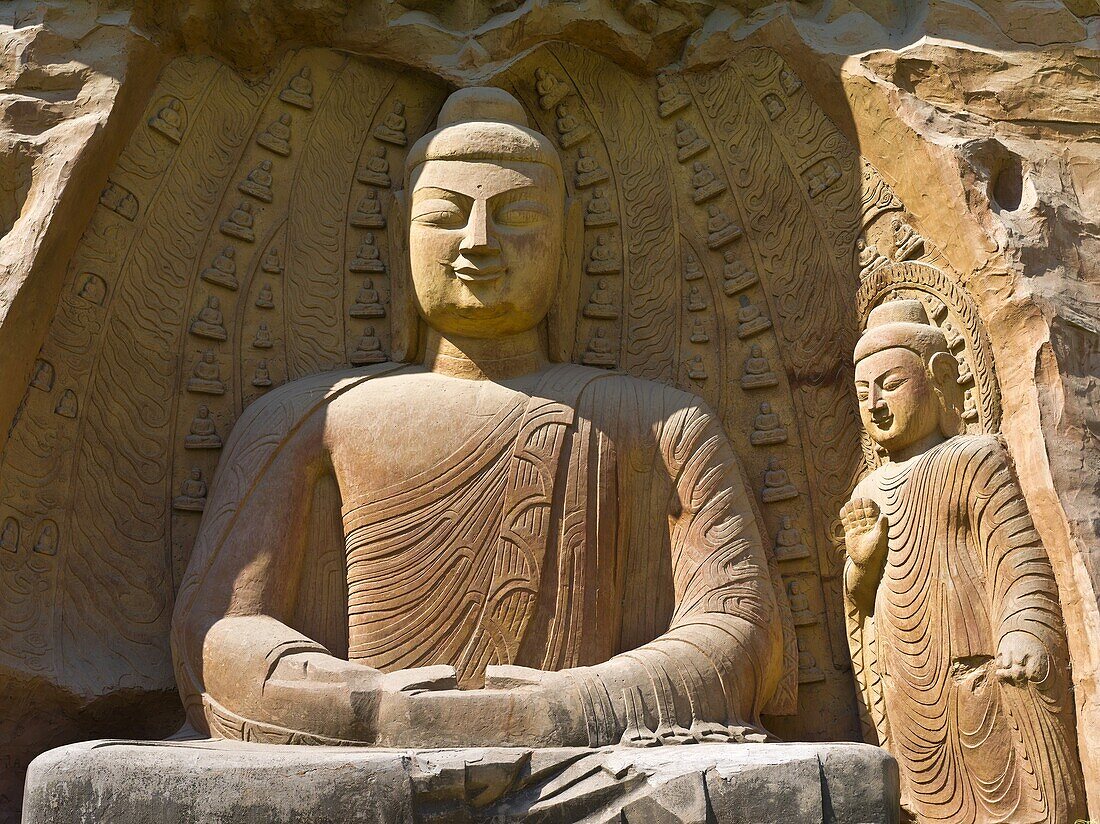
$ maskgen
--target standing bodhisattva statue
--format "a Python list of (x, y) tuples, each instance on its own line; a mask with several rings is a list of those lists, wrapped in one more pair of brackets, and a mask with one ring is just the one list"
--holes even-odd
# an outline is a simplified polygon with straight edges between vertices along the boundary
[[(743, 476), (719, 421), (698, 398), (661, 384), (548, 359), (546, 319), (552, 312), (563, 259), (567, 207), (560, 158), (545, 137), (527, 128), (519, 102), (499, 89), (468, 89), (452, 94), (432, 131), (409, 151), (404, 186), (410, 290), (421, 328), (408, 363), (381, 364), (293, 381), (249, 407), (233, 430), (212, 486), (174, 617), (173, 644), (179, 683), (192, 725), (216, 736), (270, 742), (359, 743), (397, 746), (514, 745), (604, 745), (626, 739), (642, 743), (729, 738), (728, 724), (752, 725), (791, 671), (783, 664), (783, 610)], [(338, 626), (316, 619), (339, 582)], [(315, 561), (336, 545), (342, 568), (317, 571)]]
[(903, 799), (919, 822), (1034, 824), (1038, 822), (1071, 822), (1084, 814), (1084, 788), (1076, 747), (1068, 655), (1054, 574), (1001, 441), (994, 435), (962, 435), (957, 365), (942, 331), (930, 323), (920, 300), (893, 300), (873, 309), (855, 351), (855, 378), (863, 426), (888, 459), (862, 480), (841, 515), (846, 535), (845, 588), (853, 656), (864, 697), (881, 740), (900, 763)]

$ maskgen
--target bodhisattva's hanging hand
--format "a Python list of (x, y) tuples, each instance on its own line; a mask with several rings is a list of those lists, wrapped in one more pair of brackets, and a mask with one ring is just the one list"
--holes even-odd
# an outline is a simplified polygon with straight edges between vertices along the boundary
[(999, 640), (996, 658), (996, 677), (1003, 682), (1021, 685), (1027, 682), (1039, 682), (1045, 679), (1051, 668), (1050, 655), (1043, 643), (1029, 632), (1018, 630), (1007, 633)]
[(875, 501), (867, 498), (854, 498), (841, 509), (840, 516), (845, 532), (845, 544), (847, 553), (854, 563), (862, 569), (874, 568), (882, 559), (887, 547), (887, 519)]

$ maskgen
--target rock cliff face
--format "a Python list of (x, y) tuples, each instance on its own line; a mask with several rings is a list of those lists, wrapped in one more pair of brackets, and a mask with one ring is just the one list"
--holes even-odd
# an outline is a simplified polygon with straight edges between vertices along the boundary
[[(643, 333), (631, 325), (631, 257), (644, 257), (646, 233), (594, 226), (581, 253), (622, 245), (627, 286), (617, 294), (627, 321), (611, 324), (613, 365), (683, 385), (708, 397), (732, 431), (750, 427), (759, 403), (723, 393), (742, 376), (749, 348), (690, 348), (724, 327), (735, 344), (742, 271), (707, 239), (726, 240), (707, 203), (742, 218), (747, 261), (759, 272), (776, 327), (764, 341), (756, 376), (779, 372), (782, 397), (771, 404), (790, 431), (792, 482), (813, 512), (797, 523), (814, 555), (781, 571), (806, 577), (820, 625), (806, 631), (798, 713), (769, 724), (784, 737), (854, 737), (859, 726), (843, 642), (833, 522), (862, 465), (852, 418), (830, 423), (813, 416), (808, 393), (835, 387), (835, 403), (851, 413), (850, 364), (841, 363), (857, 332), (859, 287), (883, 264), (918, 260), (937, 268), (974, 308), (989, 352), (977, 367), (991, 386), (976, 424), (1002, 433), (1055, 572), (1070, 640), (1082, 757), (1093, 817), (1100, 818), (1100, 718), (1100, 442), (1100, 51), (1100, 6), (1093, 0), (819, 0), (815, 2), (684, 0), (473, 0), (28, 2), (15, 0), (0, 15), (0, 127), (0, 548), (0, 782), (0, 806), (16, 821), (25, 763), (45, 748), (91, 736), (166, 736), (181, 719), (166, 647), (175, 578), (195, 529), (170, 509), (183, 473), (176, 437), (140, 439), (132, 454), (84, 449), (89, 430), (132, 430), (148, 420), (140, 379), (128, 385), (125, 368), (99, 370), (99, 393), (78, 391), (71, 364), (89, 356), (85, 336), (156, 348), (150, 368), (177, 386), (189, 376), (194, 354), (173, 338), (141, 337), (111, 291), (122, 281), (89, 279), (125, 238), (109, 221), (141, 233), (114, 175), (138, 174), (172, 146), (171, 122), (144, 158), (138, 136), (161, 111), (171, 83), (199, 94), (208, 76), (230, 77), (244, 108), (303, 64), (334, 74), (342, 60), (377, 64), (406, 90), (409, 130), (426, 128), (447, 87), (494, 82), (523, 90), (547, 133), (580, 135), (587, 122), (602, 135), (593, 157), (628, 178), (631, 152), (615, 144), (616, 133), (635, 121), (583, 83), (605, 65), (609, 85), (635, 94), (677, 165), (676, 149), (729, 141), (739, 124), (719, 118), (727, 76), (730, 96), (758, 94), (761, 122), (782, 123), (785, 110), (805, 112), (806, 131), (785, 136), (773, 127), (777, 153), (806, 187), (806, 220), (849, 261), (781, 260), (796, 212), (744, 194), (768, 179), (758, 163), (738, 168), (736, 147), (720, 148), (716, 182), (691, 163), (669, 184), (700, 222), (675, 232), (679, 258), (669, 257), (669, 277), (683, 284), (683, 313), (674, 312), (679, 362), (658, 375), (631, 346)], [(77, 495), (117, 479), (163, 480), (148, 516)], [(535, 67), (560, 66), (585, 104), (565, 126), (532, 80)], [(668, 75), (700, 101), (695, 143), (657, 108)], [(843, 296), (830, 326), (797, 326), (827, 305), (794, 293), (827, 269)], [(330, 361), (271, 361), (275, 381), (346, 361), (365, 331), (357, 326)], [(808, 334), (825, 338), (837, 336), (819, 371), (801, 370), (791, 353)], [(146, 269), (169, 303), (175, 270), (153, 246)], [(86, 418), (112, 395), (130, 395), (139, 413)], [(579, 310), (577, 361), (601, 333)], [(223, 438), (252, 390), (246, 388), (217, 422)], [(833, 461), (845, 479), (826, 496), (819, 466)], [(767, 465), (744, 431), (745, 465), (759, 476)], [(592, 253), (593, 260), (618, 291), (618, 264)], [(726, 183), (734, 197), (695, 205)], [(715, 294), (690, 291), (698, 270)], [(269, 124), (258, 122), (240, 130), (239, 144)], [(237, 192), (233, 166), (217, 179)], [(763, 507), (778, 534), (783, 512)], [(186, 260), (194, 277), (213, 261)], [(73, 630), (73, 615), (102, 616)], [(575, 195), (591, 193), (581, 170)], [(570, 164), (583, 156), (565, 141)]]

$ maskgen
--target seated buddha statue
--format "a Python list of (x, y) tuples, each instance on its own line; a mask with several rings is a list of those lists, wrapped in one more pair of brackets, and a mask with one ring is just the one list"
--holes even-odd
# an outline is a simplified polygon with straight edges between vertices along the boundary
[[(797, 676), (781, 654), (790, 625), (743, 474), (720, 421), (700, 398), (661, 383), (549, 359), (565, 330), (557, 287), (563, 273), (567, 203), (561, 158), (548, 138), (530, 129), (519, 101), (499, 89), (467, 88), (449, 96), (435, 129), (409, 150), (400, 205), (410, 301), (400, 314), (412, 327), (401, 360), (291, 380), (245, 410), (222, 457), (176, 603), (172, 632), (177, 679), (191, 724), (215, 736), (272, 742), (369, 744), (398, 747), (602, 745), (620, 742), (629, 725), (672, 730), (670, 741), (729, 737), (729, 726), (755, 725)], [(324, 586), (318, 563), (337, 557), (347, 588)]]
[(220, 300), (212, 295), (207, 297), (205, 304), (191, 321), (189, 331), (194, 335), (215, 340), (227, 340), (227, 334), (223, 321), (223, 317), (220, 307)]
[(310, 67), (306, 66), (290, 79), (286, 87), (281, 91), (279, 96), (281, 100), (304, 109), (312, 109), (313, 105), (312, 93), (313, 89), (313, 84), (310, 78)]

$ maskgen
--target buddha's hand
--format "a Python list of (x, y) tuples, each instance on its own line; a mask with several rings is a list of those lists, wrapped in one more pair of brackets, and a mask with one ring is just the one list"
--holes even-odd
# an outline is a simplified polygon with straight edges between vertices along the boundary
[(880, 561), (887, 548), (887, 519), (875, 501), (867, 498), (854, 498), (841, 508), (840, 517), (845, 533), (845, 545), (847, 553), (854, 563), (861, 568), (867, 568)]
[(587, 744), (587, 730), (579, 691), (571, 679), (562, 674), (518, 667), (488, 667), (485, 688), (469, 690), (388, 691), (383, 696), (379, 714), (379, 743), (391, 746), (426, 747), (488, 746), (570, 746)]
[(996, 677), (1004, 683), (1022, 684), (1026, 682), (1039, 682), (1044, 680), (1050, 671), (1051, 665), (1050, 655), (1043, 643), (1030, 632), (1015, 630), (1004, 635), (999, 641), (996, 659)]

